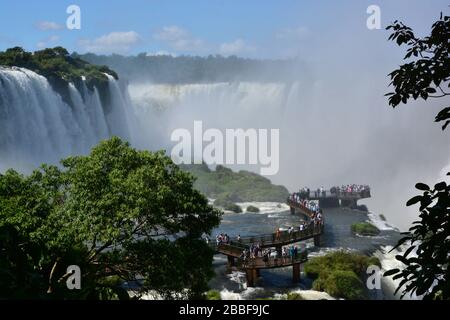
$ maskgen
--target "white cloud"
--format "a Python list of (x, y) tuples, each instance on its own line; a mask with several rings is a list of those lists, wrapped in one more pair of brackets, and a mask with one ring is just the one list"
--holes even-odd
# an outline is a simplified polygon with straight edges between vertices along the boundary
[(41, 22), (37, 22), (35, 25), (36, 28), (42, 31), (55, 30), (60, 30), (64, 28), (64, 26), (54, 22), (46, 21), (39, 21)]
[(53, 35), (49, 37), (48, 37), (45, 39), (38, 42), (36, 46), (37, 46), (38, 49), (43, 49), (49, 47), (53, 47), (55, 43), (56, 42), (60, 40), (60, 37), (57, 35)]
[(133, 31), (126, 32), (112, 32), (92, 40), (84, 39), (78, 41), (78, 45), (85, 51), (95, 53), (128, 53), (132, 47), (139, 43), (140, 39), (139, 34)]
[(204, 41), (200, 39), (194, 37), (186, 30), (180, 27), (172, 25), (174, 26), (166, 26), (164, 27), (153, 35), (155, 39), (163, 42), (170, 46), (173, 50), (182, 51), (196, 52), (204, 50), (206, 46)]
[(234, 55), (246, 53), (255, 51), (255, 47), (246, 44), (244, 40), (240, 39), (236, 39), (235, 41), (228, 43), (224, 43), (220, 45), (220, 53), (226, 55)]

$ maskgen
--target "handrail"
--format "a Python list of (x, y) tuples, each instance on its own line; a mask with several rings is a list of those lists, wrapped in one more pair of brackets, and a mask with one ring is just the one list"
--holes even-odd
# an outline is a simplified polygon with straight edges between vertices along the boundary
[(245, 249), (248, 249), (251, 244), (259, 243), (261, 247), (278, 246), (296, 242), (308, 239), (318, 235), (322, 234), (323, 230), (323, 225), (324, 224), (320, 225), (311, 224), (301, 231), (299, 230), (294, 231), (290, 234), (288, 231), (281, 231), (278, 238), (276, 233), (259, 235), (255, 236), (251, 236), (241, 237), (240, 241), (232, 240), (228, 243), (222, 243), (218, 245), (215, 243), (211, 242), (211, 247), (217, 250), (221, 246), (226, 246), (232, 248), (238, 248), (241, 252)]
[(332, 192), (329, 190), (324, 190), (325, 195), (322, 194), (324, 193), (318, 193), (318, 194), (311, 190), (309, 194), (303, 193), (300, 192), (301, 196), (305, 197), (306, 199), (310, 199), (314, 200), (330, 198), (347, 199), (359, 199), (370, 198), (371, 194), (370, 190), (360, 191), (348, 192), (342, 191), (336, 192)]
[(275, 258), (271, 256), (266, 259), (263, 257), (258, 257), (245, 259), (239, 258), (237, 259), (236, 264), (238, 267), (245, 268), (271, 268), (289, 266), (298, 263), (302, 263), (308, 261), (308, 254), (306, 250), (299, 252), (295, 257), (289, 256), (281, 257), (277, 255)]
[(295, 207), (302, 210), (311, 218), (313, 217), (315, 213), (311, 210), (304, 206), (302, 204), (288, 198), (287, 200), (287, 204), (291, 206)]

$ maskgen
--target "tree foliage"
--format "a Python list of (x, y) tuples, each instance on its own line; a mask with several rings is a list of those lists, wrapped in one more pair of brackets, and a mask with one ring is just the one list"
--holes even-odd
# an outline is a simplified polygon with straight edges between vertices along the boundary
[[(415, 100), (419, 98), (426, 100), (429, 98), (438, 98), (450, 95), (450, 60), (449, 56), (450, 50), (450, 44), (449, 40), (450, 30), (450, 17), (441, 15), (440, 19), (433, 24), (430, 36), (422, 38), (416, 36), (411, 28), (401, 22), (396, 21), (386, 28), (394, 30), (388, 39), (394, 41), (400, 46), (405, 45), (408, 47), (404, 60), (410, 60), (410, 62), (404, 64), (389, 74), (394, 91), (387, 94), (390, 106), (395, 107), (401, 103), (405, 104), (412, 98)], [(435, 122), (444, 122), (442, 129), (444, 130), (450, 123), (450, 106), (446, 106), (436, 115)]]
[(68, 82), (74, 82), (81, 80), (81, 76), (85, 77), (88, 87), (92, 87), (98, 82), (107, 81), (106, 73), (118, 79), (117, 74), (106, 66), (99, 66), (93, 65), (81, 59), (70, 56), (68, 51), (62, 47), (48, 48), (33, 52), (28, 52), (20, 47), (14, 47), (0, 53), (0, 65), (21, 67), (29, 69), (48, 78), (53, 78)]
[(118, 75), (112, 70), (105, 66), (99, 66), (91, 64), (79, 58), (70, 56), (67, 50), (62, 47), (49, 48), (33, 52), (28, 52), (20, 47), (14, 47), (0, 53), (0, 66), (19, 67), (25, 68), (33, 71), (43, 76), (47, 79), (54, 90), (59, 93), (64, 102), (74, 107), (74, 103), (69, 90), (69, 83), (74, 84), (82, 92), (84, 85), (90, 90), (97, 89), (100, 97), (104, 105), (110, 105), (108, 92), (109, 80), (107, 74), (118, 80)]
[(433, 189), (426, 184), (420, 183), (416, 184), (417, 189), (423, 191), (423, 195), (418, 195), (410, 199), (406, 204), (409, 206), (419, 203), (421, 212), (419, 216), (420, 220), (413, 222), (413, 225), (405, 235), (394, 248), (395, 249), (405, 243), (409, 245), (408, 249), (402, 254), (396, 256), (396, 259), (402, 262), (405, 266), (404, 270), (392, 269), (383, 274), (386, 276), (393, 276), (393, 279), (402, 279), (395, 293), (402, 289), (402, 297), (408, 293), (413, 294), (422, 295), (426, 298), (441, 299), (450, 299), (450, 186), (445, 182), (440, 182), (435, 185)]
[[(423, 191), (423, 195), (418, 195), (412, 198), (407, 202), (407, 207), (420, 202), (420, 220), (413, 222), (413, 225), (405, 235), (392, 250), (399, 248), (403, 244), (409, 245), (408, 249), (395, 257), (406, 266), (402, 269), (392, 269), (385, 272), (384, 276), (392, 276), (394, 280), (401, 279), (395, 293), (402, 291), (401, 298), (408, 294), (422, 295), (427, 299), (450, 299), (450, 271), (449, 267), (450, 257), (450, 188), (445, 181), (435, 184), (434, 189), (423, 183), (416, 184), (416, 188)], [(439, 98), (449, 96), (450, 76), (449, 50), (450, 18), (441, 14), (440, 19), (433, 24), (430, 36), (423, 38), (416, 37), (411, 28), (397, 21), (387, 28), (394, 31), (388, 39), (396, 41), (399, 46), (405, 44), (409, 46), (405, 59), (414, 57), (414, 61), (401, 66), (390, 74), (396, 92), (388, 94), (390, 104), (394, 107), (401, 102), (406, 103), (411, 97), (415, 99), (419, 97), (426, 101), (428, 97)], [(444, 121), (443, 130), (450, 124), (450, 107), (446, 107), (437, 114), (436, 122)]]
[[(200, 296), (207, 288), (207, 282), (213, 275), (211, 267), (213, 251), (199, 238), (204, 232), (209, 233), (220, 221), (221, 212), (208, 205), (207, 199), (193, 188), (194, 177), (180, 169), (162, 152), (137, 151), (118, 138), (113, 138), (96, 146), (88, 156), (71, 157), (61, 161), (62, 168), (44, 165), (28, 176), (23, 175), (11, 170), (0, 176), (0, 298), (129, 298), (121, 283), (136, 283), (137, 287), (145, 291), (152, 290), (166, 297), (185, 298)], [(67, 278), (66, 270), (68, 265), (79, 265), (82, 273), (82, 290), (68, 290), (65, 283)]]
[(195, 164), (191, 165), (183, 165), (180, 167), (190, 173), (197, 178), (194, 186), (200, 191), (211, 198), (218, 199), (225, 199), (234, 202), (285, 202), (290, 192), (283, 186), (279, 185), (275, 185), (267, 178), (252, 172), (242, 170), (235, 172), (229, 168), (225, 167), (221, 165), (217, 165), (215, 170), (210, 170), (206, 164)]
[(286, 60), (265, 60), (251, 59), (232, 56), (209, 55), (205, 57), (195, 56), (179, 56), (175, 57), (168, 55), (148, 55), (142, 52), (136, 56), (124, 56), (116, 54), (108, 55), (98, 55), (90, 53), (82, 54), (72, 53), (73, 57), (82, 59), (96, 65), (106, 65), (118, 72), (121, 76), (133, 81), (172, 84), (225, 82), (242, 81), (272, 82), (277, 81), (295, 81), (299, 79), (299, 75), (307, 76), (307, 71), (303, 64), (296, 59)]

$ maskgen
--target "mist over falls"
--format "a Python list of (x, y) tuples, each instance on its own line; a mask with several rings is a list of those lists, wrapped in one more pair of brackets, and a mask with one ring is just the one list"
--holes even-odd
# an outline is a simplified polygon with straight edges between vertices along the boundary
[[(70, 155), (83, 154), (99, 141), (115, 134), (129, 141), (136, 147), (154, 150), (164, 148), (169, 153), (174, 144), (170, 139), (171, 132), (179, 127), (192, 130), (194, 120), (202, 120), (204, 128), (280, 129), (280, 169), (277, 175), (268, 177), (276, 184), (282, 184), (294, 191), (303, 186), (316, 187), (352, 183), (369, 184), (372, 188), (372, 199), (364, 201), (372, 212), (385, 215), (391, 223), (405, 230), (417, 215), (417, 210), (405, 208), (406, 201), (415, 193), (414, 184), (419, 181), (432, 183), (441, 178), (440, 170), (450, 163), (449, 138), (432, 120), (440, 106), (413, 105), (393, 110), (387, 107), (384, 95), (386, 88), (371, 88), (369, 78), (349, 86), (352, 79), (324, 77), (324, 70), (316, 71), (314, 77), (305, 77), (292, 81), (236, 81), (186, 84), (164, 84), (141, 80), (128, 79), (129, 84), (109, 78), (108, 103), (102, 102), (98, 91), (69, 86), (72, 105), (66, 104), (45, 78), (29, 70), (17, 68), (0, 68), (0, 171), (11, 167), (27, 171), (43, 162), (57, 163), (60, 158)], [(259, 172), (258, 166), (237, 166), (233, 169), (246, 169)]]
[[(170, 141), (171, 132), (179, 127), (193, 131), (193, 120), (202, 120), (204, 128), (217, 128), (223, 132), (227, 128), (248, 128), (280, 129), (280, 169), (277, 175), (269, 176), (273, 183), (285, 185), (292, 192), (306, 185), (313, 188), (352, 183), (370, 184), (373, 198), (362, 201), (375, 213), (385, 215), (391, 223), (405, 230), (418, 215), (417, 209), (405, 207), (406, 200), (418, 193), (413, 187), (419, 180), (432, 184), (443, 178), (440, 174), (441, 168), (449, 164), (450, 154), (449, 139), (432, 120), (440, 106), (409, 105), (394, 110), (388, 106), (384, 96), (386, 88), (369, 87), (370, 79), (358, 83), (344, 76), (340, 79), (324, 76), (327, 71), (318, 69), (317, 77), (285, 82), (246, 82), (236, 81), (230, 82), (186, 84), (166, 84), (146, 82), (131, 82), (128, 87), (134, 110), (141, 131), (139, 144), (144, 147), (171, 149), (175, 143)], [(259, 172), (259, 166), (230, 166), (234, 169), (246, 169)]]

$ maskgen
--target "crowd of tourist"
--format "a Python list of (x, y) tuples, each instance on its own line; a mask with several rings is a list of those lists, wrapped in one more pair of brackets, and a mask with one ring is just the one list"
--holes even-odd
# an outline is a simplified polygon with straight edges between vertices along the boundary
[(338, 195), (347, 194), (361, 194), (362, 196), (367, 195), (365, 194), (370, 195), (370, 187), (367, 185), (348, 184), (350, 185), (335, 186), (330, 189), (330, 193)]
[[(349, 185), (335, 186), (330, 189), (331, 195), (337, 195), (337, 196), (345, 194), (358, 194), (370, 196), (370, 188), (368, 185), (348, 184)], [(323, 186), (311, 192), (310, 188), (305, 187), (301, 189), (295, 194), (301, 199), (308, 199), (311, 197), (318, 198), (327, 196), (327, 192)]]
[(249, 249), (244, 249), (240, 255), (240, 259), (242, 259), (244, 266), (250, 262), (257, 257), (261, 258), (268, 266), (272, 261), (276, 264), (280, 258), (282, 263), (287, 263), (298, 258), (299, 253), (299, 249), (297, 245), (283, 246), (280, 253), (272, 248), (262, 249), (259, 243), (251, 245)]
[(294, 193), (292, 194), (291, 194), (289, 199), (294, 202), (300, 205), (313, 212), (313, 213), (317, 213), (321, 210), (320, 209), (318, 202), (315, 200), (309, 200), (301, 196), (301, 193)]
[(312, 192), (311, 193), (311, 189), (307, 187), (305, 187), (299, 190), (296, 194), (302, 199), (308, 199), (313, 196), (315, 198), (326, 197), (326, 191), (323, 186), (319, 188), (318, 188)]
[(221, 233), (216, 236), (216, 245), (218, 246), (224, 244), (230, 244), (230, 237), (225, 233)]

